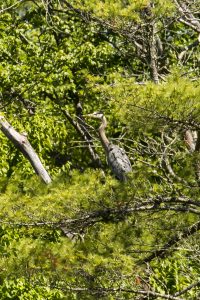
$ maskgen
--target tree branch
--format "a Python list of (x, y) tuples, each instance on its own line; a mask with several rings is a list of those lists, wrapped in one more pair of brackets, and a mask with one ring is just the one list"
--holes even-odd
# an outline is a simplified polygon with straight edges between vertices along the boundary
[(61, 110), (70, 123), (82, 137), (87, 143), (87, 146), (90, 154), (93, 161), (96, 166), (102, 168), (102, 164), (98, 155), (93, 149), (94, 147), (93, 142), (89, 139), (87, 129), (86, 131), (86, 127), (84, 130), (82, 125), (81, 127), (80, 124), (74, 120), (66, 110), (62, 109)]
[(195, 151), (197, 139), (197, 131), (193, 131), (188, 129), (188, 130), (185, 131), (184, 136), (184, 140), (188, 148), (191, 153)]
[(0, 11), (0, 13), (2, 13), (13, 8), (21, 3), (27, 1), (25, 0), (18, 0), (18, 1), (11, 5), (5, 8), (2, 8)]
[[(139, 212), (144, 213), (156, 213), (159, 211), (168, 211), (189, 212), (200, 215), (200, 201), (193, 200), (182, 197), (169, 197), (163, 198), (162, 196), (158, 197), (146, 199), (136, 198), (134, 200), (135, 204), (131, 206), (130, 202), (122, 206), (115, 208), (105, 208), (97, 210), (90, 212), (83, 213), (79, 212), (80, 216), (72, 218), (65, 218), (54, 222), (50, 221), (40, 221), (36, 220), (31, 222), (13, 222), (13, 220), (5, 220), (1, 219), (0, 224), (6, 224), (15, 227), (44, 227), (46, 226), (53, 229), (58, 228), (62, 229), (63, 232), (73, 234), (78, 234), (83, 231), (87, 228), (95, 224), (100, 222), (105, 223), (115, 223), (123, 221), (128, 216), (132, 215)], [(187, 234), (184, 231), (183, 236)], [(190, 231), (194, 230), (192, 227)], [(196, 206), (196, 209), (192, 208)], [(175, 241), (173, 237), (173, 241)]]
[(200, 230), (200, 221), (196, 223), (187, 228), (180, 233), (177, 234), (172, 237), (161, 249), (157, 250), (156, 250), (149, 256), (142, 260), (143, 263), (148, 263), (154, 259), (155, 258), (162, 258), (166, 256), (166, 252), (173, 246), (177, 244), (177, 243), (194, 234)]
[(197, 137), (195, 149), (195, 167), (196, 179), (199, 186), (200, 186), (200, 130), (198, 130), (197, 133)]
[(188, 182), (184, 180), (184, 179), (180, 177), (176, 174), (175, 173), (172, 167), (169, 159), (168, 150), (171, 145), (176, 141), (177, 137), (176, 135), (175, 137), (172, 141), (168, 142), (167, 141), (167, 136), (162, 131), (162, 138), (163, 150), (162, 159), (167, 170), (172, 177), (179, 182), (183, 183), (184, 185), (188, 186)]
[[(91, 145), (92, 149), (94, 149), (95, 148), (92, 139), (93, 141), (93, 139), (89, 131), (88, 130), (88, 126), (85, 121), (83, 114), (83, 110), (80, 100), (77, 104), (76, 108), (77, 120), (84, 134), (83, 138), (84, 138), (87, 143), (87, 145)], [(101, 161), (100, 158), (97, 153), (96, 154), (94, 150), (93, 151), (95, 154), (95, 160), (94, 162), (95, 164), (98, 168), (102, 168), (103, 166)]]
[(182, 60), (187, 51), (190, 50), (195, 47), (199, 45), (200, 43), (200, 34), (197, 39), (197, 40), (194, 41), (194, 42), (187, 46), (183, 48), (182, 52), (178, 55), (178, 59), (181, 60)]
[(30, 162), (37, 175), (47, 184), (51, 182), (51, 179), (49, 175), (43, 166), (38, 156), (27, 139), (26, 134), (21, 134), (16, 131), (5, 119), (3, 116), (0, 116), (0, 120), (1, 130), (6, 136), (22, 153)]
[(174, 296), (176, 296), (174, 297), (179, 296), (184, 294), (193, 288), (197, 286), (200, 286), (200, 280), (196, 282), (192, 284), (191, 284), (187, 287), (181, 291), (175, 293)]
[(192, 13), (190, 9), (186, 5), (183, 1), (174, 0), (174, 1), (176, 5), (178, 10), (183, 17), (182, 16), (179, 20), (183, 23), (187, 25), (193, 29), (197, 32), (200, 33), (200, 22), (195, 17)]
[[(62, 112), (69, 122), (75, 129), (85, 141), (86, 141), (89, 152), (93, 162), (96, 167), (102, 168), (102, 164), (100, 159), (98, 155), (95, 151), (94, 149), (94, 145), (89, 134), (87, 130), (86, 125), (83, 119), (80, 126), (79, 122), (74, 120), (71, 116), (67, 110), (63, 109), (60, 103), (58, 96), (56, 94), (56, 98), (51, 94), (50, 94), (45, 91), (44, 93), (45, 95), (46, 96), (54, 102), (59, 105), (61, 112)], [(76, 107), (78, 114), (81, 114), (82, 107)]]
[(160, 119), (166, 121), (166, 123), (172, 125), (176, 126), (180, 126), (185, 129), (188, 130), (188, 129), (195, 130), (200, 130), (200, 123), (196, 122), (192, 120), (185, 120), (175, 119), (171, 117), (164, 115), (146, 107), (144, 107), (134, 104), (129, 104), (129, 105), (147, 112), (150, 112), (151, 114), (151, 118), (153, 119), (155, 118)]
[(186, 130), (184, 139), (191, 153), (193, 153), (194, 159), (194, 164), (196, 179), (198, 185), (200, 185), (200, 130), (193, 131), (191, 130)]
[[(149, 291), (143, 290), (137, 290), (121, 288), (105, 288), (101, 287), (97, 288), (91, 288), (79, 287), (73, 288), (68, 287), (70, 288), (64, 288), (63, 290), (67, 291), (76, 292), (88, 292), (94, 295), (102, 294), (115, 293), (129, 293), (139, 295), (144, 295), (148, 297), (151, 296), (158, 297), (163, 299), (174, 300), (184, 300), (181, 298), (179, 298), (169, 294), (168, 295), (159, 293), (153, 291), (147, 290)], [(61, 288), (62, 290), (62, 287)]]

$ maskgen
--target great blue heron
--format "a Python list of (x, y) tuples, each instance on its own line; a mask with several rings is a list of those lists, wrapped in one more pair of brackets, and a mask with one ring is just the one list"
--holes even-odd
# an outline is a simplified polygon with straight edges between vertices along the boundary
[(120, 181), (126, 181), (126, 174), (131, 172), (132, 170), (131, 164), (129, 159), (124, 150), (118, 146), (111, 143), (109, 141), (105, 133), (105, 129), (107, 125), (107, 121), (106, 118), (102, 112), (94, 112), (94, 113), (86, 115), (86, 117), (90, 117), (100, 119), (102, 122), (99, 128), (99, 136), (107, 157), (107, 160), (108, 164), (112, 171), (115, 175)]

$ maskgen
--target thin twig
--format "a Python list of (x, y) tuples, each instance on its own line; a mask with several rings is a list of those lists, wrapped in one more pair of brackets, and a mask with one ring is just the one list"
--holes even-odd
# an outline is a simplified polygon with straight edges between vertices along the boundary
[(200, 221), (196, 223), (185, 229), (180, 233), (180, 232), (176, 235), (175, 235), (164, 245), (163, 245), (162, 249), (158, 250), (155, 250), (154, 253), (142, 260), (143, 263), (148, 263), (157, 257), (163, 257), (165, 256), (167, 251), (173, 246), (184, 239), (194, 234), (198, 231), (200, 230)]
[(187, 287), (181, 291), (175, 293), (174, 296), (177, 297), (175, 296), (179, 296), (183, 294), (184, 294), (193, 288), (200, 285), (200, 280), (196, 282), (192, 284), (191, 284)]
[(26, 0), (20, 0), (14, 3), (14, 4), (10, 6), (0, 10), (0, 13), (2, 13), (10, 9), (11, 9), (21, 3), (25, 1)]
[[(97, 294), (102, 293), (106, 294), (111, 293), (129, 293), (139, 295), (144, 295), (148, 296), (152, 295), (152, 296), (170, 300), (184, 300), (181, 298), (179, 298), (169, 294), (163, 294), (148, 290), (137, 290), (122, 288), (101, 288), (103, 287), (95, 288), (90, 288), (80, 287), (72, 288), (68, 287), (70, 288), (64, 288), (63, 290), (67, 291), (76, 292), (88, 292), (92, 294)], [(61, 287), (56, 287), (59, 288)]]

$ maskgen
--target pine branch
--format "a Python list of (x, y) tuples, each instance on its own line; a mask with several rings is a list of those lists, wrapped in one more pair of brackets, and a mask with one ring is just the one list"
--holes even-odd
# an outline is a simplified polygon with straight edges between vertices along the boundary
[(200, 286), (200, 280), (196, 282), (192, 284), (191, 284), (187, 287), (181, 291), (175, 293), (174, 296), (176, 296), (174, 297), (179, 296), (184, 294), (195, 287)]
[[(200, 210), (198, 209), (200, 206), (200, 201), (193, 200), (182, 197), (165, 197), (167, 198), (161, 197), (145, 199), (137, 198), (134, 199), (135, 205), (131, 206), (130, 202), (122, 206), (115, 208), (105, 208), (97, 210), (90, 212), (80, 212), (78, 217), (71, 218), (67, 218), (52, 222), (53, 221), (37, 220), (30, 222), (13, 222), (13, 220), (5, 220), (1, 219), (0, 224), (4, 224), (9, 225), (15, 227), (44, 227), (46, 226), (53, 229), (58, 228), (65, 228), (65, 231), (71, 232), (78, 233), (86, 228), (91, 226), (99, 222), (106, 223), (114, 223), (121, 222), (129, 216), (139, 212), (147, 212), (156, 213), (159, 211), (168, 211), (189, 212), (200, 215)], [(193, 225), (178, 235), (172, 238), (172, 241), (167, 243), (165, 247), (164, 245), (161, 250), (164, 251), (170, 247), (178, 242), (177, 237), (178, 239), (181, 235), (181, 239), (186, 237), (195, 230), (197, 225)], [(192, 208), (196, 206), (196, 209)], [(170, 245), (167, 247), (168, 243)]]
[(150, 262), (155, 258), (162, 258), (166, 256), (167, 255), (166, 253), (171, 247), (175, 245), (179, 242), (190, 236), (191, 236), (200, 230), (200, 221), (196, 223), (187, 228), (181, 232), (180, 232), (172, 237), (161, 249), (153, 251), (155, 252), (141, 261), (144, 263), (148, 263)]
[(157, 112), (154, 110), (144, 107), (134, 104), (129, 104), (129, 105), (147, 112), (150, 112), (151, 114), (151, 118), (155, 118), (160, 119), (166, 121), (166, 125), (169, 124), (173, 125), (174, 126), (179, 126), (187, 130), (189, 129), (194, 130), (200, 130), (200, 123), (197, 122), (192, 120), (185, 120), (175, 119), (171, 117), (165, 115)]
[[(138, 295), (144, 295), (148, 297), (151, 296), (158, 297), (163, 299), (174, 300), (182, 300), (184, 299), (168, 294), (163, 294), (159, 293), (149, 290), (137, 290), (121, 288), (105, 288), (101, 287), (97, 288), (88, 288), (82, 287), (70, 288), (71, 287), (67, 288), (61, 289), (65, 291), (78, 292), (86, 292), (90, 293), (94, 295), (116, 293), (128, 293)], [(59, 288), (61, 287), (56, 287)]]

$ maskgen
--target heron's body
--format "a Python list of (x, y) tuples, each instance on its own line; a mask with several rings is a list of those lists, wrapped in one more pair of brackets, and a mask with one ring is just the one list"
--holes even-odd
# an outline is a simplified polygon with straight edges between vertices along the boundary
[(107, 157), (108, 164), (115, 175), (117, 179), (118, 179), (121, 181), (126, 181), (126, 174), (131, 172), (132, 170), (132, 169), (128, 156), (126, 155), (125, 150), (116, 145), (110, 144), (109, 143)]
[(100, 119), (102, 123), (99, 128), (99, 133), (100, 139), (105, 151), (107, 157), (107, 161), (109, 166), (116, 177), (118, 179), (121, 181), (126, 181), (126, 174), (131, 172), (132, 170), (131, 164), (128, 157), (125, 152), (125, 150), (116, 145), (114, 145), (110, 143), (106, 136), (105, 131), (106, 125), (107, 127), (107, 122), (105, 117), (102, 113), (98, 113), (96, 112), (87, 116)]

